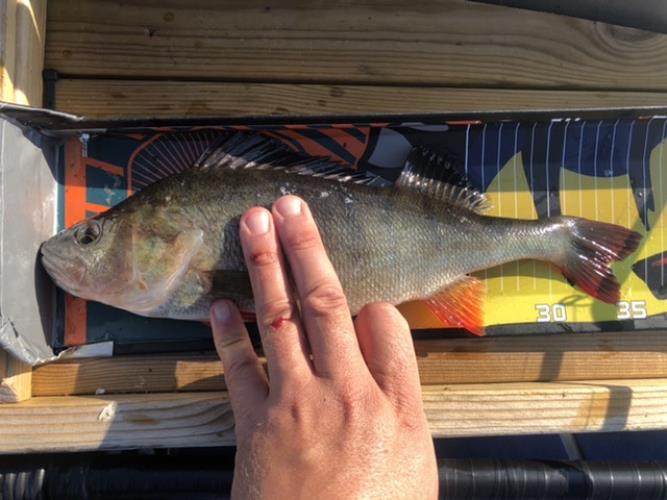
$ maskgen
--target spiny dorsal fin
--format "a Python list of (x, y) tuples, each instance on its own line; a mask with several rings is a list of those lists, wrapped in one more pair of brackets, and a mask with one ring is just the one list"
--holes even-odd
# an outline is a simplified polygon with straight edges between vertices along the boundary
[(457, 169), (448, 159), (421, 147), (414, 147), (409, 154), (404, 167), (396, 183), (397, 187), (405, 189), (412, 189), (434, 198), (453, 205), (469, 209), (477, 213), (482, 213), (490, 208), (490, 204), (486, 196), (471, 185), (464, 174)]
[(248, 134), (237, 132), (225, 136), (211, 145), (194, 164), (196, 168), (206, 169), (223, 167), (235, 169), (240, 168), (250, 168), (262, 170), (275, 169), (299, 175), (306, 175), (344, 182), (352, 182), (357, 184), (386, 185), (387, 181), (369, 173), (354, 171), (338, 163), (327, 157), (315, 157), (293, 151), (285, 145), (276, 140), (257, 134)]

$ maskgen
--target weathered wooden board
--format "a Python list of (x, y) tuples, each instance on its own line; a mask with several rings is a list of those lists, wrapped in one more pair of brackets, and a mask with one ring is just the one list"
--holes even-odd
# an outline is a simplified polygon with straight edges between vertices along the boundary
[[(129, 448), (147, 447), (210, 446), (233, 444), (233, 419), (226, 392), (204, 392), (200, 393), (126, 395), (87, 397), (37, 397), (21, 403), (0, 406), (0, 419), (3, 431), (0, 435), (0, 451), (11, 452)], [(515, 383), (484, 385), (474, 384), (429, 386), (422, 387), (427, 416), (434, 436), (452, 436), (635, 430), (667, 428), (667, 379), (648, 380), (619, 380), (564, 383)]]
[(303, 82), (470, 86), (497, 87), (667, 90), (667, 36), (554, 15), (455, 0), (334, 2), (295, 0), (270, 4), (259, 0), (214, 1), (142, 0), (52, 0), (49, 4), (46, 66), (68, 75), (127, 77), (149, 77), (257, 82)]
[[(640, 333), (619, 333), (605, 334), (573, 334), (496, 338), (423, 340), (416, 343), (421, 381), (423, 385), (442, 384), (553, 381), (571, 381), (591, 379), (667, 377), (667, 335), (660, 332)], [(220, 390), (225, 388), (222, 365), (214, 354), (177, 354), (173, 355), (127, 356), (111, 358), (65, 360), (40, 366), (33, 371), (33, 396), (60, 396), (77, 394), (151, 392), (200, 391)]]
[(577, 91), (560, 91), (503, 89), (350, 85), (283, 84), (159, 81), (161, 80), (63, 79), (56, 83), (56, 109), (95, 118), (165, 118), (226, 116), (231, 117), (353, 115), (393, 114), (468, 113), (511, 110), (559, 110), (654, 106), (667, 106), (667, 92)]
[[(4, 351), (0, 350), (0, 403), (13, 403), (18, 401), (22, 401), (31, 397), (32, 367), (17, 360)], [(3, 425), (0, 420), (0, 427)]]
[(44, 58), (46, 11), (47, 5), (45, 0), (4, 0), (0, 5), (0, 100), (22, 104), (40, 105), (42, 98), (42, 73)]

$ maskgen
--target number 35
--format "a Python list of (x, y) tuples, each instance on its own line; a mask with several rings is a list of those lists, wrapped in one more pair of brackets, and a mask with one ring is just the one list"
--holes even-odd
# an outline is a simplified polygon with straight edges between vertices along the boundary
[(618, 304), (618, 310), (617, 319), (621, 320), (628, 319), (643, 319), (648, 317), (645, 301), (620, 301)]

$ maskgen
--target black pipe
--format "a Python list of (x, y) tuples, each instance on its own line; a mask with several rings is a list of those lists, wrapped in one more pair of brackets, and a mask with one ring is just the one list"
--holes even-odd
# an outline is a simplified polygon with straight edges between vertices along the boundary
[[(232, 477), (233, 458), (230, 452), (210, 449), (189, 451), (175, 450), (170, 454), (141, 455), (135, 452), (112, 454), (21, 455), (0, 457), (0, 500), (69, 499), (73, 498), (90, 499), (167, 499), (186, 498), (198, 500), (225, 499), (229, 497)], [(444, 499), (506, 499), (510, 500), (546, 499), (619, 500), (667, 498), (667, 462), (618, 462), (487, 460), (444, 459), (439, 462), (440, 497)]]
[(643, 0), (639, 1), (625, 0), (471, 0), (473, 1), (554, 13), (568, 16), (581, 18), (660, 33), (667, 33), (667, 3), (663, 0)]
[(225, 451), (212, 454), (207, 450), (182, 453), (177, 449), (175, 455), (161, 454), (147, 455), (135, 452), (110, 454), (104, 453), (5, 456), (0, 458), (0, 500), (13, 500), (108, 499), (169, 499), (220, 500), (229, 498), (233, 471), (233, 458), (223, 456)]
[(551, 499), (604, 500), (667, 499), (667, 462), (629, 462), (541, 461), (444, 459), (439, 462), (440, 497), (450, 499), (510, 499), (514, 500)]

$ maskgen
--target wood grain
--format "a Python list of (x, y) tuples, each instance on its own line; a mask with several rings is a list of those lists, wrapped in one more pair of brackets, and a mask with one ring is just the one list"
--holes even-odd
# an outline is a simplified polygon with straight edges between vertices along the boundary
[(36, 367), (33, 375), (33, 396), (51, 396), (93, 394), (195, 391), (207, 391), (225, 389), (222, 366), (216, 355), (207, 353), (199, 355), (183, 353), (174, 355), (144, 355), (122, 356), (111, 358), (96, 358), (65, 360)]
[(0, 449), (3, 453), (39, 451), (151, 447), (177, 447), (206, 446), (233, 443), (233, 419), (227, 396), (223, 393), (195, 393), (186, 395), (176, 394), (128, 395), (112, 397), (33, 398), (22, 403), (0, 406), (0, 419), (3, 431), (0, 435)]
[(159, 118), (210, 117), (301, 116), (397, 114), (469, 113), (510, 110), (587, 109), (621, 107), (667, 106), (667, 92), (562, 91), (464, 88), (434, 88), (387, 86), (280, 84), (116, 80), (64, 79), (56, 83), (56, 109), (93, 118)]
[(14, 102), (14, 85), (16, 50), (16, 0), (7, 0), (0, 3), (0, 64), (1, 68), (0, 75), (0, 100), (10, 102)]
[[(3, 453), (45, 451), (153, 447), (212, 446), (233, 444), (233, 419), (226, 392), (204, 392), (200, 393), (127, 395), (88, 397), (36, 397), (22, 403), (0, 406), (0, 419), (3, 431), (0, 435), (0, 449)], [(667, 379), (627, 381), (621, 380), (562, 383), (515, 383), (484, 385), (473, 384), (428, 386), (423, 387), (423, 401), (433, 436), (460, 436), (662, 429), (667, 427)]]
[(52, 0), (49, 4), (46, 66), (68, 75), (269, 82), (358, 83), (538, 88), (667, 90), (667, 36), (554, 15), (455, 0), (334, 2), (295, 0), (270, 4), (260, 0), (198, 0), (186, 3), (176, 0)]
[(42, 72), (44, 61), (44, 52), (46, 13), (47, 5), (45, 0), (6, 0), (0, 3), (0, 65), (2, 69), (0, 73), (0, 100), (22, 104), (40, 105), (42, 98)]
[(16, 36), (16, 58), (14, 84), (14, 102), (36, 106), (40, 106), (42, 102), (42, 73), (44, 66), (44, 59), (46, 27), (47, 0), (18, 0), (16, 14), (17, 27)]
[[(0, 349), (0, 403), (13, 403), (25, 400), (31, 397), (32, 371), (32, 366), (21, 362), (4, 351)], [(3, 425), (0, 420), (0, 427)]]
[[(636, 378), (667, 377), (667, 336), (661, 332), (639, 333), (619, 333), (606, 334), (571, 334), (540, 336), (523, 336), (499, 338), (420, 340), (416, 344), (420, 377), (423, 385), (442, 384), (549, 381), (571, 381), (591, 379)], [(174, 355), (128, 356), (111, 358), (66, 360), (39, 366), (34, 369), (32, 387), (34, 396), (59, 396), (80, 394), (150, 392), (197, 391), (221, 390), (225, 388), (222, 366), (214, 354), (180, 354)]]

